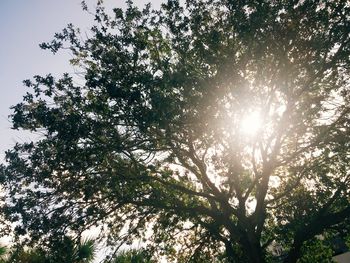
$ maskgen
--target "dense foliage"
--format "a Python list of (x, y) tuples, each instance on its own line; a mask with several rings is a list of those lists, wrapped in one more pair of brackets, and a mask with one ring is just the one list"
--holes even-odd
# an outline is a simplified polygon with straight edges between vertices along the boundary
[(92, 263), (96, 255), (97, 249), (96, 245), (93, 240), (85, 240), (77, 243), (70, 238), (66, 237), (62, 237), (60, 238), (56, 238), (56, 242), (52, 242), (49, 246), (43, 247), (33, 247), (35, 248), (24, 247), (16, 245), (12, 247), (0, 246), (0, 263)]
[[(13, 107), (13, 127), (43, 134), (38, 141), (18, 144), (6, 153), (7, 163), (1, 169), (1, 179), (9, 197), (2, 209), (5, 218), (16, 225), (15, 234), (30, 243), (47, 245), (56, 237), (66, 235), (79, 236), (85, 230), (97, 225), (101, 230), (101, 239), (106, 238), (112, 247), (139, 240), (155, 258), (167, 257), (170, 262), (271, 262), (276, 261), (295, 262), (303, 255), (309, 257), (308, 248), (317, 247), (319, 236), (348, 236), (350, 211), (349, 194), (350, 95), (349, 91), (350, 49), (350, 6), (347, 0), (190, 0), (182, 1), (170, 0), (154, 12), (149, 5), (140, 11), (129, 0), (127, 10), (116, 8), (110, 14), (98, 3), (95, 15), (95, 24), (89, 33), (82, 34), (71, 24), (51, 41), (40, 46), (53, 52), (67, 48), (73, 53), (72, 63), (83, 73), (78, 76), (64, 75), (56, 80), (52, 75), (38, 76), (24, 82), (32, 91), (26, 94), (22, 102)], [(258, 115), (260, 124), (256, 132), (244, 132), (242, 122), (253, 114)]]

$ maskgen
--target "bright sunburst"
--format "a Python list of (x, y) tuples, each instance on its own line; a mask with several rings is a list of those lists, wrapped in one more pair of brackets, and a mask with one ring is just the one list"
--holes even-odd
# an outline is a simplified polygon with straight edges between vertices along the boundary
[(260, 113), (255, 111), (248, 114), (243, 117), (240, 127), (242, 132), (243, 133), (250, 136), (256, 135), (260, 129), (262, 124), (261, 116)]

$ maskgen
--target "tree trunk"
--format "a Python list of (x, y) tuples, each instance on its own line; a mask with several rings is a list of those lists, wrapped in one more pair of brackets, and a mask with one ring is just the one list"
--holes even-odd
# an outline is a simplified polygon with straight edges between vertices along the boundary
[(302, 242), (300, 243), (294, 243), (292, 248), (289, 252), (287, 257), (284, 261), (284, 263), (296, 263), (299, 258), (300, 258), (300, 254), (301, 250)]
[(225, 245), (226, 252), (227, 258), (229, 263), (236, 263), (237, 261), (237, 257), (236, 253), (233, 248), (232, 244), (230, 242), (226, 242)]
[(245, 249), (245, 253), (249, 262), (250, 263), (265, 263), (265, 259), (264, 259), (260, 244), (251, 244), (249, 249)]
[[(248, 239), (247, 235), (245, 235), (245, 238), (242, 238), (239, 243), (240, 243), (243, 254), (244, 260), (244, 262), (255, 263), (265, 263), (265, 261), (260, 243), (257, 239)], [(230, 263), (233, 262), (237, 262), (241, 263), (243, 259), (239, 257), (238, 256), (233, 249), (233, 248), (232, 244), (228, 245), (226, 243), (226, 253)]]

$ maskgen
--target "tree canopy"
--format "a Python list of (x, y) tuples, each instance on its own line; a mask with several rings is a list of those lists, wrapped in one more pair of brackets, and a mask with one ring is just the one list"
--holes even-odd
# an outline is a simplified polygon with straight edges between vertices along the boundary
[[(69, 49), (72, 54), (71, 63), (81, 70), (79, 75), (37, 76), (23, 83), (31, 89), (13, 109), (13, 129), (24, 129), (43, 135), (36, 141), (18, 144), (6, 154), (7, 163), (1, 167), (1, 180), (8, 197), (1, 210), (6, 219), (15, 226), (15, 235), (32, 244), (48, 244), (58, 236), (80, 236), (84, 230), (97, 225), (111, 247), (140, 240), (154, 258), (165, 257), (170, 261), (187, 262), (295, 262), (304, 256), (311, 258), (307, 248), (314, 248), (321, 242), (317, 237), (348, 236), (350, 211), (349, 187), (350, 179), (350, 105), (349, 81), (350, 59), (350, 6), (348, 1), (332, 0), (169, 0), (154, 11), (149, 4), (140, 10), (130, 0), (126, 9), (115, 8), (109, 13), (100, 1), (94, 13), (95, 24), (88, 33), (82, 33), (71, 24), (51, 41), (40, 46), (55, 53), (62, 49)], [(250, 119), (248, 131), (241, 124)]]

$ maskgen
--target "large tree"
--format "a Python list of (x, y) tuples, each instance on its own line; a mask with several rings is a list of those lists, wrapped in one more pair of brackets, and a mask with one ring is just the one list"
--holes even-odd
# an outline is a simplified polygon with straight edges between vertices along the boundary
[(129, 1), (126, 10), (117, 8), (109, 13), (99, 3), (95, 12), (95, 24), (90, 32), (82, 34), (71, 24), (51, 41), (40, 46), (53, 52), (68, 48), (73, 56), (71, 62), (82, 72), (76, 76), (64, 75), (57, 80), (52, 76), (37, 76), (23, 83), (34, 91), (26, 94), (22, 102), (13, 107), (13, 127), (43, 134), (38, 141), (18, 144), (7, 152), (7, 164), (2, 167), (2, 182), (9, 196), (2, 210), (7, 219), (16, 225), (15, 233), (42, 244), (63, 234), (78, 236), (91, 226), (100, 226), (102, 237), (107, 237), (109, 246), (140, 239), (156, 257), (164, 254), (170, 261), (213, 262), (267, 262), (280, 259), (286, 262), (295, 262), (304, 255), (312, 242), (319, 243), (314, 237), (347, 234), (350, 215), (350, 150), (350, 81), (350, 6), (347, 0), (190, 0), (184, 1), (170, 0), (154, 12), (149, 5), (140, 11)]

